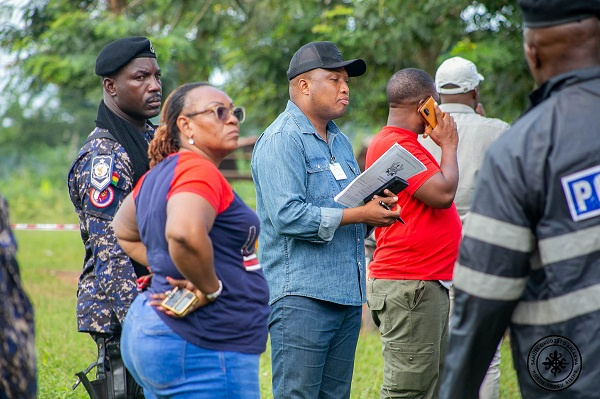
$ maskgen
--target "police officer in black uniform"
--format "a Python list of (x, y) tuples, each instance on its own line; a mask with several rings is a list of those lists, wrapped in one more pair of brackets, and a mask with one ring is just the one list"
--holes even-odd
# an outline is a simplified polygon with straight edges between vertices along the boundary
[(133, 188), (138, 179), (149, 169), (148, 145), (154, 134), (154, 127), (148, 119), (158, 115), (162, 101), (161, 73), (151, 41), (144, 37), (135, 36), (113, 41), (103, 48), (97, 57), (95, 73), (102, 78), (103, 98), (99, 105), (96, 125), (72, 165), (68, 174), (68, 187), (71, 200), (79, 217), (81, 235), (86, 252), (77, 292), (77, 319), (79, 331), (90, 333), (98, 345), (97, 380), (90, 383), (85, 376), (86, 372), (77, 373), (89, 393), (91, 389), (101, 398), (105, 391), (109, 398), (125, 398), (134, 397), (123, 381), (128, 378), (120, 361), (119, 340), (122, 322), (137, 293), (135, 280), (148, 273), (144, 267), (133, 262), (119, 247), (111, 225), (114, 216), (122, 201)]
[(480, 384), (498, 343), (506, 328), (510, 327), (513, 358), (523, 398), (598, 398), (600, 375), (600, 341), (597, 334), (600, 321), (600, 0), (518, 0), (524, 16), (524, 46), (526, 59), (534, 79), (541, 86), (531, 94), (532, 107), (490, 148), (479, 174), (470, 217), (466, 224), (458, 264), (454, 272), (456, 295), (451, 334), (439, 398), (476, 398)]

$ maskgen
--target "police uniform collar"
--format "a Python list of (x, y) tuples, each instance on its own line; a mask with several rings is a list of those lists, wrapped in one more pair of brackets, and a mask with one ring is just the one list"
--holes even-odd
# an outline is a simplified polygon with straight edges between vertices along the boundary
[(600, 79), (600, 65), (592, 67), (574, 70), (555, 76), (542, 84), (539, 88), (533, 91), (529, 96), (531, 107), (532, 108), (536, 106), (551, 96), (552, 93), (560, 90), (563, 88), (579, 82), (594, 79)]

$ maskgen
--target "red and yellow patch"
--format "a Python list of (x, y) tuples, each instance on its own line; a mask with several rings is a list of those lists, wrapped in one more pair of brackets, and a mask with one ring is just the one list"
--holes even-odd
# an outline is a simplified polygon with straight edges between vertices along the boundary
[(115, 196), (113, 188), (109, 186), (104, 190), (100, 192), (94, 188), (90, 189), (90, 201), (95, 207), (100, 208), (104, 208), (109, 206), (114, 200)]

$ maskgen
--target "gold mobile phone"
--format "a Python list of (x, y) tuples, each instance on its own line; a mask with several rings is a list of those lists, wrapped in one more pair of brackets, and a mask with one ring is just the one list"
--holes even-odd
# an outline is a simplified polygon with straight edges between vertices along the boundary
[(418, 111), (425, 122), (433, 129), (437, 126), (437, 122), (434, 105), (435, 101), (433, 97), (429, 96), (425, 101), (419, 108)]
[(173, 312), (179, 317), (183, 317), (187, 315), (191, 310), (194, 305), (199, 301), (195, 293), (184, 288), (175, 287), (175, 288), (171, 290), (166, 293), (166, 298), (162, 301), (161, 306)]

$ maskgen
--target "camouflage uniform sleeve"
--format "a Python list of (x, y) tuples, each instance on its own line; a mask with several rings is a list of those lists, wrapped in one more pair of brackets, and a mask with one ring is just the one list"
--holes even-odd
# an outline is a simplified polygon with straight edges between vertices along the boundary
[[(73, 184), (77, 189), (77, 195), (81, 204), (80, 221), (87, 232), (95, 276), (100, 289), (104, 293), (112, 311), (121, 324), (128, 309), (137, 294), (136, 287), (136, 276), (131, 261), (118, 244), (111, 223), (118, 208), (133, 186), (133, 173), (128, 156), (119, 144), (107, 139), (96, 139), (91, 142), (90, 150), (82, 155), (73, 168)], [(106, 309), (100, 309), (97, 320), (92, 321), (91, 329), (95, 331), (108, 332), (105, 325), (110, 322), (110, 315), (106, 315)], [(108, 173), (109, 184), (104, 188), (106, 181), (99, 181), (98, 176), (103, 176)], [(102, 186), (102, 191), (96, 188)]]
[(36, 397), (36, 370), (34, 340), (34, 319), (33, 308), (21, 285), (18, 265), (15, 257), (16, 247), (16, 242), (9, 227), (8, 208), (4, 198), (0, 195), (0, 344), (0, 387), (0, 398), (15, 398), (32, 399)]

